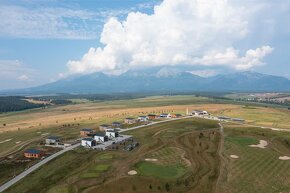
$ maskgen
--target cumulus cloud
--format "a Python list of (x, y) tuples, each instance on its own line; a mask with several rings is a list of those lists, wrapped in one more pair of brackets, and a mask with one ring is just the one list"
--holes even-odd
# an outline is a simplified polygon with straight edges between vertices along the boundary
[(260, 48), (250, 49), (243, 54), (233, 47), (236, 42), (241, 40), (246, 37), (249, 31), (249, 18), (253, 15), (253, 10), (240, 4), (233, 4), (229, 1), (225, 0), (165, 0), (159, 5), (155, 6), (153, 14), (146, 14), (138, 12), (131, 12), (124, 21), (120, 21), (116, 18), (112, 18), (104, 25), (100, 41), (105, 46), (96, 48), (90, 48), (80, 61), (68, 61), (69, 74), (88, 73), (99, 71), (105, 72), (120, 71), (124, 71), (131, 68), (156, 66), (165, 65), (192, 65), (223, 66), (239, 70), (246, 70), (262, 64), (262, 59), (273, 50), (270, 46), (261, 46)]

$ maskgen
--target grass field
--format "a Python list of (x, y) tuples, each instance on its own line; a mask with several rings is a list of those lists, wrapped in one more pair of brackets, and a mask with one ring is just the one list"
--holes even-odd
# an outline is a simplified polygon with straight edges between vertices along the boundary
[[(290, 132), (277, 132), (254, 128), (242, 128), (231, 126), (225, 128), (225, 154), (228, 159), (228, 165), (223, 175), (224, 180), (221, 186), (224, 193), (261, 193), (259, 192), (268, 193), (286, 193), (290, 192), (290, 162), (288, 161), (278, 160), (279, 156), (290, 155), (290, 146), (285, 142), (290, 140)], [(257, 144), (259, 140), (265, 140), (270, 144), (264, 149), (250, 147), (248, 145)], [(229, 155), (235, 155), (239, 156), (239, 159), (231, 159)]]
[[(278, 160), (279, 156), (290, 156), (290, 132), (274, 131), (230, 123), (225, 124), (224, 136), (222, 138), (217, 121), (192, 118), (149, 126), (145, 128), (127, 132), (131, 135), (140, 143), (140, 147), (130, 152), (123, 151), (123, 146), (119, 145), (119, 151), (101, 152), (79, 149), (67, 153), (41, 168), (10, 189), (6, 192), (51, 193), (100, 192), (129, 193), (168, 192), (187, 193), (191, 192), (208, 193), (212, 192), (229, 193), (290, 193), (290, 161)], [(171, 96), (169, 97), (149, 97), (141, 99), (101, 102), (74, 101), (79, 104), (63, 106), (56, 106), (45, 109), (36, 109), (19, 112), (0, 114), (0, 122), (8, 124), (6, 126), (0, 125), (0, 155), (19, 150), (14, 156), (22, 155), (24, 149), (30, 147), (38, 147), (39, 143), (48, 135), (58, 135), (68, 140), (78, 138), (80, 129), (84, 127), (91, 127), (97, 130), (99, 124), (121, 121), (126, 117), (134, 117), (151, 113), (184, 113), (187, 106), (190, 110), (199, 109), (206, 110), (215, 115), (222, 115), (246, 119), (246, 124), (290, 129), (290, 111), (285, 109), (246, 105), (221, 104), (213, 104), (212, 99), (189, 96)], [(0, 183), (29, 166), (26, 164), (15, 164), (0, 162)], [(248, 145), (258, 144), (260, 140), (266, 140), (269, 144), (265, 149), (253, 148)], [(132, 176), (128, 175), (129, 170), (136, 170), (139, 174)], [(230, 158), (230, 155), (238, 155), (238, 159)], [(154, 161), (146, 161), (146, 159), (157, 159)], [(63, 124), (71, 124), (63, 128)]]
[[(123, 150), (107, 152), (85, 151), (81, 149), (67, 153), (38, 170), (6, 192), (27, 192), (31, 193), (36, 192), (83, 192), (81, 191), (92, 192), (106, 190), (106, 192), (133, 192), (151, 187), (159, 192), (166, 191), (167, 183), (172, 191), (181, 191), (188, 192), (193, 189), (197, 190), (201, 190), (205, 187), (211, 190), (214, 188), (213, 184), (215, 177), (211, 175), (217, 168), (218, 158), (216, 154), (218, 139), (218, 133), (211, 130), (219, 126), (216, 122), (192, 118), (194, 119), (179, 120), (169, 123), (164, 123), (133, 131), (130, 131), (141, 144), (139, 148), (131, 152), (124, 152)], [(162, 133), (164, 129), (174, 131), (184, 127), (188, 129), (182, 130), (174, 137), (168, 138), (162, 138)], [(147, 158), (159, 156), (160, 162), (154, 163), (143, 161)], [(135, 176), (130, 176), (126, 173), (134, 168), (138, 168), (139, 174)], [(209, 182), (204, 180), (211, 176), (213, 180)], [(209, 159), (210, 163), (201, 161)], [(167, 147), (170, 142), (171, 148)], [(210, 191), (199, 191), (202, 192), (212, 192)], [(159, 171), (157, 176), (155, 171)], [(200, 182), (198, 180), (205, 178)], [(197, 143), (198, 146), (192, 145)], [(203, 133), (201, 138), (199, 136)]]

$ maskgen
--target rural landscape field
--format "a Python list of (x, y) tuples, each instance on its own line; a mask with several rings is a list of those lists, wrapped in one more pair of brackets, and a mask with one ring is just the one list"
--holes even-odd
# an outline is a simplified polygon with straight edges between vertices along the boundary
[(290, 193), (290, 43), (289, 19), (290, 15), (290, 0), (98, 0), (0, 0), (0, 193)]
[[(140, 124), (124, 125), (122, 134), (131, 136), (141, 145), (131, 151), (122, 150), (129, 142), (116, 144), (114, 149), (99, 151), (88, 148), (78, 147), (61, 155), (42, 166), (9, 188), (4, 192), (141, 192), (255, 192), (288, 193), (290, 189), (290, 164), (289, 160), (290, 148), (290, 130), (289, 125), (290, 111), (284, 107), (267, 107), (257, 103), (233, 104), (228, 101), (190, 95), (179, 95), (175, 96), (153, 96), (135, 99), (95, 102), (84, 100), (73, 100), (74, 104), (62, 105), (53, 105), (48, 107), (1, 114), (1, 123), (5, 122), (5, 126), (1, 125), (0, 143), (1, 163), (0, 182), (3, 184), (16, 175), (40, 161), (33, 159), (23, 162), (23, 152), (30, 148), (41, 149), (52, 154), (61, 149), (42, 145), (47, 136), (60, 136), (65, 142), (81, 138), (79, 133), (82, 128), (92, 128), (97, 131), (100, 125), (111, 123), (115, 121), (122, 122), (127, 117), (136, 117), (151, 114), (179, 114), (184, 115), (182, 119), (169, 118), (165, 123), (163, 118), (154, 120), (153, 125)], [(246, 122), (240, 122), (210, 119), (205, 116), (186, 115), (187, 111), (191, 112), (197, 109), (201, 109), (210, 113), (212, 117), (233, 117), (243, 119)], [(129, 128), (141, 125), (141, 128), (125, 131)], [(259, 147), (260, 140), (264, 140), (267, 144)], [(249, 147), (256, 144), (258, 147)]]

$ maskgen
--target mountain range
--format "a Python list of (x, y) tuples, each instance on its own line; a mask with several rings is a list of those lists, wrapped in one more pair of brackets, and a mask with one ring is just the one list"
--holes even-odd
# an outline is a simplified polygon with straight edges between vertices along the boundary
[(168, 68), (161, 68), (157, 70), (156, 69), (136, 70), (130, 70), (120, 75), (107, 75), (100, 72), (87, 75), (77, 76), (73, 76), (51, 83), (36, 87), (24, 89), (5, 91), (9, 93), (36, 94), (68, 93), (109, 93), (142, 92), (183, 92), (206, 91), (215, 92), (213, 91), (250, 92), (259, 92), (290, 91), (290, 80), (286, 78), (282, 77), (252, 72), (240, 72), (229, 74), (222, 74), (206, 78), (204, 77), (198, 76), (186, 71), (181, 71)]

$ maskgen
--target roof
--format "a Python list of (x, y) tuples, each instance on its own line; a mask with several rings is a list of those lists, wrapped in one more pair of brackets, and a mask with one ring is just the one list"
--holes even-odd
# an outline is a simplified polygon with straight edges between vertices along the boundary
[(111, 124), (122, 124), (119, 122), (114, 122)]
[(61, 138), (57, 136), (50, 136), (46, 138), (48, 139), (57, 140)]
[(40, 150), (34, 149), (28, 149), (24, 152), (26, 153), (35, 154), (39, 154), (43, 151)]
[(147, 116), (139, 116), (139, 118), (147, 118)]
[(199, 110), (195, 110), (191, 112), (200, 112), (200, 113), (205, 111)]
[(160, 114), (160, 116), (167, 116), (169, 114)]
[(154, 114), (148, 114), (148, 116), (157, 116)]
[(114, 129), (110, 129), (105, 132), (118, 132), (120, 130)]
[(130, 120), (134, 120), (134, 118), (126, 118), (124, 119)]
[(180, 114), (174, 114), (177, 116), (183, 116)]
[(97, 136), (103, 136), (101, 137), (106, 136), (105, 132), (98, 132), (94, 135)]
[(109, 127), (111, 125), (103, 124), (99, 126), (103, 127)]
[(84, 138), (81, 140), (88, 141), (94, 141), (94, 139), (92, 138)]
[(94, 131), (90, 128), (83, 128), (82, 131)]

